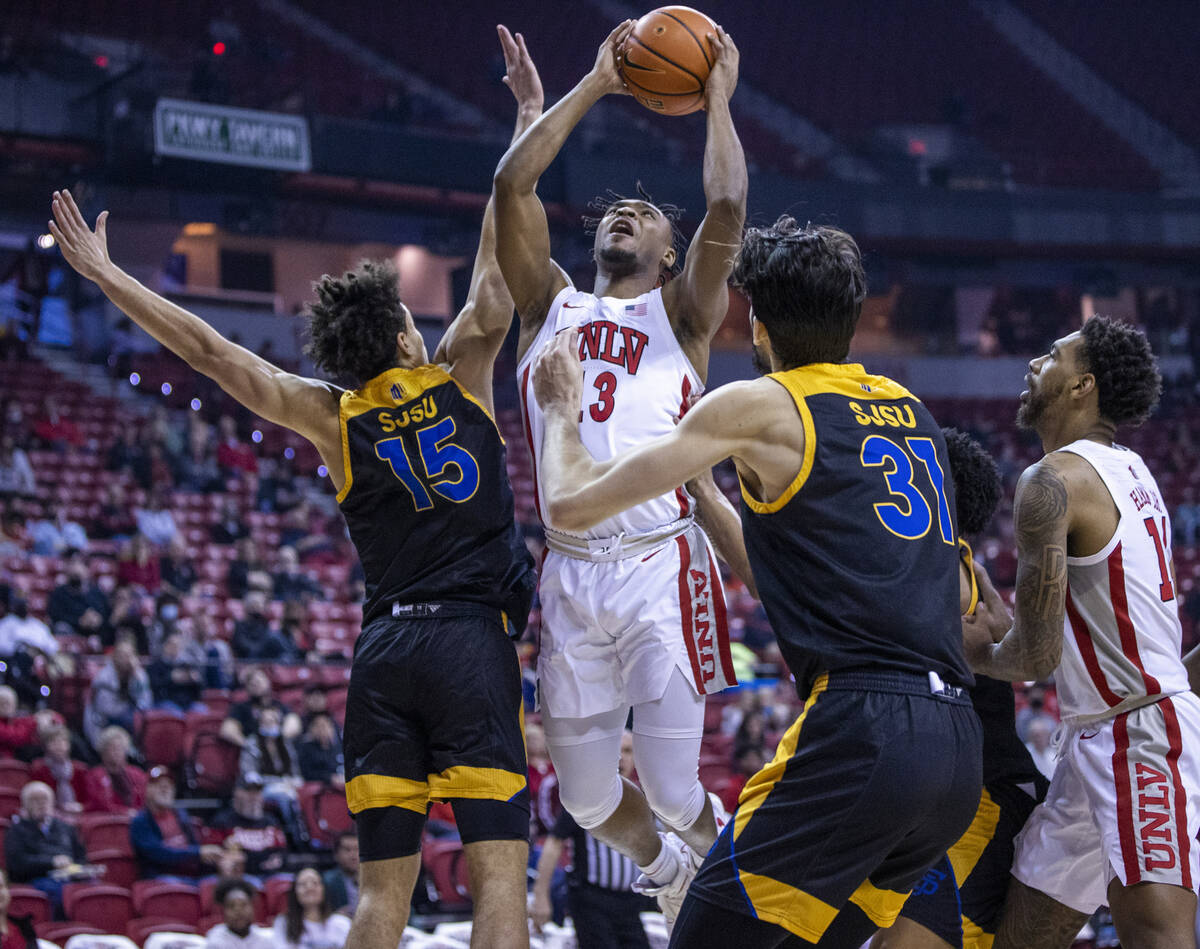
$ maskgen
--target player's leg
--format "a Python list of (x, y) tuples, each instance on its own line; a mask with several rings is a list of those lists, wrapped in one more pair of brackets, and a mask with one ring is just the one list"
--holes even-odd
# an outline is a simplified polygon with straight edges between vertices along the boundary
[(717, 831), (712, 805), (698, 779), (698, 764), (703, 731), (705, 697), (698, 694), (677, 667), (672, 673), (665, 692), (658, 700), (639, 704), (633, 708), (633, 733), (635, 765), (651, 809), (669, 827), (702, 859), (716, 839)]
[(948, 854), (927, 871), (924, 878), (915, 886), (904, 904), (900, 917), (890, 927), (876, 931), (869, 949), (963, 949), (963, 923), (960, 913), (960, 901), (954, 866)]
[(474, 906), (471, 949), (518, 949), (529, 946), (528, 927), (526, 917), (526, 874), (529, 856), (528, 842), (522, 840), (483, 840), (464, 844), (464, 852), (468, 863), (471, 892)]
[(870, 949), (955, 949), (951, 945), (921, 924), (902, 916), (890, 928), (877, 931), (870, 944)]
[(383, 860), (361, 862), (359, 899), (346, 945), (362, 949), (395, 949), (407, 924), (413, 891), (420, 868), (420, 854), (416, 853), (407, 856)]
[(1126, 887), (1114, 878), (1108, 892), (1110, 908), (1121, 944), (1126, 949), (1163, 949), (1188, 945), (1195, 931), (1197, 900), (1195, 893), (1180, 886), (1157, 883), (1142, 883)]
[(1070, 946), (1088, 919), (1088, 914), (1076, 910), (1013, 878), (1010, 885), (1004, 911), (992, 949), (1065, 949)]

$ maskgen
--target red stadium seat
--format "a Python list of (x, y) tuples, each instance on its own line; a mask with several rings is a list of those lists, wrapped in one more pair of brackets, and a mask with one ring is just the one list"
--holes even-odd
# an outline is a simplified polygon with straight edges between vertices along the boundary
[(176, 768), (182, 764), (186, 756), (185, 740), (188, 728), (187, 722), (183, 716), (177, 713), (164, 710), (149, 710), (141, 714), (139, 743), (148, 765), (161, 765), (171, 768)]
[(227, 709), (219, 712), (212, 710), (205, 712), (190, 712), (185, 716), (186, 730), (184, 739), (187, 753), (191, 752), (196, 737), (205, 733), (219, 733), (223, 721), (226, 716)]
[(18, 792), (29, 781), (30, 771), (30, 765), (25, 762), (14, 759), (0, 759), (0, 788), (12, 789)]
[(8, 788), (0, 787), (0, 814), (9, 815), (16, 814), (21, 809), (20, 794), (19, 789)]
[(79, 884), (69, 884), (63, 888), (63, 903), (66, 914), (71, 921), (98, 928), (101, 932), (118, 933), (124, 932), (133, 916), (132, 900), (129, 890), (125, 887), (103, 884), (83, 883)]
[(106, 930), (89, 925), (71, 922), (49, 922), (42, 924), (35, 924), (35, 930), (38, 938), (60, 945), (64, 944), (74, 935), (106, 935)]
[(212, 732), (203, 732), (193, 738), (189, 761), (189, 783), (193, 791), (218, 796), (225, 796), (231, 792), (237, 776), (239, 753), (239, 748)]
[(40, 890), (30, 886), (12, 885), (10, 889), (10, 902), (8, 911), (11, 916), (31, 916), (35, 925), (50, 921), (52, 914), (52, 907), (48, 896)]
[(311, 782), (301, 786), (297, 793), (301, 811), (313, 842), (331, 848), (337, 835), (353, 826), (353, 820), (349, 813), (344, 792), (319, 783)]
[(158, 917), (182, 921), (193, 926), (199, 922), (201, 911), (201, 898), (197, 887), (187, 884), (155, 880), (139, 880), (133, 884), (132, 893), (134, 911), (139, 918)]
[(263, 895), (264, 899), (266, 916), (271, 919), (286, 911), (287, 903), (287, 896), (294, 884), (294, 877), (289, 874), (274, 876), (264, 881)]
[(115, 849), (89, 850), (87, 854), (88, 863), (102, 865), (106, 868), (103, 879), (105, 884), (128, 888), (138, 879), (139, 869), (137, 859), (129, 852), (130, 848), (127, 841), (125, 850)]
[(82, 814), (78, 820), (78, 827), (82, 841), (88, 851), (111, 851), (124, 855), (133, 855), (129, 829), (132, 818), (129, 814), (103, 814)]
[(467, 868), (461, 841), (437, 841), (422, 850), (422, 862), (438, 894), (438, 907), (444, 912), (465, 910), (471, 906)]

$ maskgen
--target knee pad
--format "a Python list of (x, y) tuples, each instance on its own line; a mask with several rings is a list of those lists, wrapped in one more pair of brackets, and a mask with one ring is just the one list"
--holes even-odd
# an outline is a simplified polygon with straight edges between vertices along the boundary
[(588, 831), (604, 823), (619, 807), (623, 793), (623, 784), (614, 770), (606, 780), (586, 782), (570, 782), (564, 774), (559, 774), (560, 802), (571, 815), (579, 826)]
[(664, 775), (655, 775), (658, 780), (650, 780), (643, 776), (643, 789), (649, 804), (655, 815), (669, 827), (678, 830), (687, 830), (698, 820), (703, 811), (706, 798), (705, 792), (699, 781), (693, 779), (688, 787), (678, 780), (672, 782), (668, 776), (664, 781)]

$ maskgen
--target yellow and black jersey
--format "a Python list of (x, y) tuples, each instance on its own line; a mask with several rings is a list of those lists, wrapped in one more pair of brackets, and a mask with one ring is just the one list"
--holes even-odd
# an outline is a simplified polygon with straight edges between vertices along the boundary
[(953, 488), (942, 431), (922, 403), (894, 381), (867, 373), (859, 364), (813, 364), (769, 376), (791, 393), (805, 430), (806, 444), (802, 467), (793, 483), (776, 499), (757, 499), (742, 485), (742, 518), (746, 545), (762, 601), (786, 659), (801, 688), (821, 672), (872, 666), (922, 674), (935, 671), (947, 684), (966, 685), (973, 680), (962, 653), (959, 602), (959, 559)]
[(340, 412), (345, 483), (337, 498), (365, 571), (364, 625), (398, 605), (460, 600), (482, 604), (504, 612), (517, 631), (523, 629), (536, 583), (531, 559), (515, 526), (513, 494), (507, 477), (505, 444), (491, 415), (441, 367), (428, 365), (410, 369), (392, 369), (341, 397)]

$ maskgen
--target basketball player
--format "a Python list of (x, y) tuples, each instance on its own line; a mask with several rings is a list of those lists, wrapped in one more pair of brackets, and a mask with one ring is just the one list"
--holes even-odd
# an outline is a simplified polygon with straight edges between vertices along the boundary
[[(1044, 799), (1047, 783), (1016, 733), (1014, 696), (1011, 684), (979, 675), (969, 693), (983, 730), (983, 790), (972, 825), (914, 889), (894, 926), (876, 934), (870, 949), (990, 949), (1004, 905), (1012, 863), (1015, 837), (1038, 802)], [(977, 537), (987, 526), (1001, 497), (1002, 483), (994, 461), (979, 443), (963, 432), (944, 427), (951, 478), (955, 487), (957, 522), (960, 534), (959, 599), (962, 615), (973, 616), (979, 603), (982, 569), (974, 563), (971, 548), (964, 537)]]
[(670, 433), (603, 461), (594, 459), (580, 438), (577, 415), (584, 388), (574, 329), (548, 343), (533, 376), (544, 419), (541, 501), (552, 525), (578, 532), (732, 457), (741, 479), (743, 532), (755, 583), (806, 706), (780, 742), (775, 759), (747, 783), (735, 813), (692, 883), (674, 928), (672, 946), (769, 948), (784, 943), (855, 947), (894, 922), (909, 892), (969, 825), (980, 800), (981, 732), (963, 687), (972, 681), (962, 653), (954, 502), (942, 433), (921, 403), (895, 382), (844, 362), (867, 290), (858, 249), (851, 236), (832, 228), (799, 225), (785, 216), (769, 229), (748, 231), (732, 277), (750, 299), (754, 346), (770, 377), (723, 386), (699, 401)]
[[(635, 860), (647, 878), (640, 882), (672, 918), (700, 858), (687, 855), (676, 837), (658, 838), (652, 811), (701, 856), (717, 836), (714, 814), (697, 776), (705, 696), (733, 682), (719, 574), (680, 478), (637, 506), (576, 532), (548, 518), (543, 495), (536, 499), (549, 544), (540, 579), (543, 624), (538, 665), (539, 691), (547, 744), (560, 782), (561, 802), (585, 831)], [(546, 341), (568, 328), (581, 327), (578, 355), (586, 370), (586, 395), (575, 409), (583, 438), (602, 458), (670, 431), (689, 395), (704, 388), (710, 343), (727, 310), (727, 280), (741, 235), (748, 176), (728, 105), (737, 80), (738, 51), (721, 28), (707, 37), (715, 62), (706, 84), (707, 136), (702, 176), (708, 209), (677, 277), (668, 281), (676, 263), (672, 223), (664, 210), (647, 200), (617, 199), (604, 212), (595, 234), (595, 293), (575, 289), (552, 259), (546, 217), (534, 187), (582, 116), (605, 94), (624, 92), (615, 53), (633, 25), (629, 20), (607, 37), (590, 72), (511, 147), (496, 171), (497, 257), (521, 319), (518, 372), (526, 427), (538, 475), (542, 465), (542, 413), (530, 383), (531, 362)], [(632, 706), (635, 762), (645, 793), (619, 777), (616, 767), (622, 732)]]
[[(362, 863), (360, 900), (347, 944), (360, 949), (396, 949), (407, 921), (428, 802), (450, 800), (468, 860), (475, 911), (472, 946), (527, 947), (525, 901), (529, 808), (522, 730), (519, 664), (508, 633), (523, 628), (534, 589), (533, 568), (514, 523), (513, 499), (505, 469), (505, 447), (492, 417), (492, 365), (511, 321), (512, 303), (494, 263), (491, 211), (486, 212), (469, 298), (430, 365), (421, 335), (399, 296), (396, 271), (387, 263), (365, 263), (342, 278), (322, 277), (309, 316), (310, 356), (330, 376), (354, 380), (351, 390), (284, 372), (215, 332), (205, 321), (158, 296), (111, 263), (106, 246), (106, 211), (90, 231), (68, 192), (54, 193), (52, 231), (68, 262), (146, 331), (261, 417), (294, 430), (314, 443), (327, 469), (367, 578), (363, 631), (356, 644), (345, 726), (346, 796), (358, 827)], [(541, 112), (541, 86), (524, 49), (507, 76), (520, 105), (517, 134)]]
[(1107, 902), (1125, 949), (1162, 949), (1194, 945), (1200, 819), (1200, 701), (1191, 692), (1180, 656), (1181, 630), (1170, 563), (1171, 523), (1157, 484), (1138, 454), (1113, 443), (1118, 426), (1142, 424), (1158, 402), (1162, 380), (1145, 335), (1127, 324), (1097, 316), (1030, 363), (1017, 421), (1040, 436), (1046, 455), (1022, 475), (1013, 514), (1019, 554), (1014, 620), (998, 644), (990, 642), (989, 626), (1007, 617), (999, 608), (964, 624), (969, 656), (976, 670), (996, 679), (1042, 679), (1054, 673), (1064, 725), (1060, 756), (1045, 802), (1036, 809), (1018, 840), (1011, 888), (995, 946), (1046, 949), (1068, 946), (1090, 914)]

